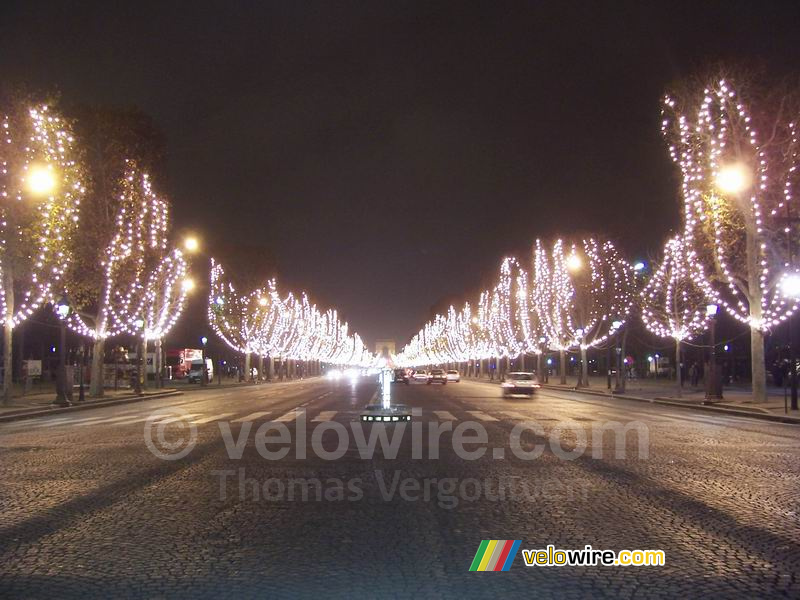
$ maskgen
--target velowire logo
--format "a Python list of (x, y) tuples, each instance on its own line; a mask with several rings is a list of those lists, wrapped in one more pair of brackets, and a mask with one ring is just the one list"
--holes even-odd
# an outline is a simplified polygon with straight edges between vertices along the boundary
[(481, 543), (468, 571), (509, 571), (522, 540), (483, 540)]

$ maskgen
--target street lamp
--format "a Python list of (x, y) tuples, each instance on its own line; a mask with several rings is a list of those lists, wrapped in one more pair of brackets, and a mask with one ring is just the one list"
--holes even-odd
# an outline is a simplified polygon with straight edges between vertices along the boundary
[(199, 249), (199, 241), (197, 237), (191, 235), (184, 238), (184, 248), (187, 252), (192, 253), (196, 253)]
[(749, 187), (751, 178), (749, 169), (744, 165), (740, 163), (733, 163), (723, 167), (716, 173), (715, 182), (717, 188), (724, 193), (735, 194), (744, 190)]
[(72, 385), (68, 385), (66, 367), (66, 320), (70, 312), (69, 302), (65, 293), (55, 306), (55, 310), (59, 318), (60, 323), (59, 363), (56, 381), (56, 397), (54, 404), (60, 406), (69, 406), (72, 404), (71, 399)]
[(567, 257), (566, 262), (566, 266), (568, 270), (572, 272), (576, 272), (580, 270), (583, 266), (583, 262), (580, 256), (575, 253), (572, 253)]
[(710, 342), (711, 350), (710, 355), (709, 372), (706, 384), (706, 393), (704, 403), (710, 403), (723, 398), (722, 394), (721, 375), (717, 367), (715, 334), (716, 316), (718, 312), (718, 305), (709, 303), (706, 307), (706, 315), (709, 319), (710, 329)]
[(57, 183), (52, 167), (43, 165), (30, 165), (26, 179), (26, 187), (31, 194), (38, 196), (48, 196), (55, 190)]
[(209, 339), (205, 336), (201, 336), (202, 352), (202, 373), (201, 386), (206, 386), (208, 382), (208, 375), (206, 363), (206, 346)]

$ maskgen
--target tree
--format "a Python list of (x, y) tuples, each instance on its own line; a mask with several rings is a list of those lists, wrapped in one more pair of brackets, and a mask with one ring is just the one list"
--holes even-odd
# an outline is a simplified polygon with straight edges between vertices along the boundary
[(692, 275), (697, 256), (687, 245), (682, 236), (675, 236), (665, 244), (662, 261), (649, 280), (641, 293), (641, 317), (648, 330), (661, 337), (669, 337), (675, 340), (675, 349), (677, 394), (679, 398), (682, 392), (681, 369), (681, 341), (696, 336), (707, 328), (708, 318), (705, 308), (708, 302), (707, 298), (713, 293), (708, 283), (704, 279), (696, 280)]
[[(73, 111), (77, 117), (76, 126), (85, 151), (88, 185), (82, 212), (87, 216), (81, 221), (80, 235), (73, 238), (70, 251), (74, 259), (64, 276), (74, 314), (69, 322), (71, 328), (93, 340), (90, 395), (98, 397), (103, 395), (103, 365), (106, 339), (111, 333), (103, 323), (107, 310), (109, 254), (115, 238), (119, 236), (120, 219), (124, 202), (131, 202), (130, 187), (127, 177), (132, 168), (142, 173), (159, 175), (165, 163), (163, 137), (150, 117), (135, 109), (118, 110), (93, 106), (77, 106)], [(135, 218), (135, 211), (127, 213), (127, 219)], [(135, 185), (144, 185), (138, 175)], [(152, 184), (149, 174), (146, 181), (149, 188)]]
[(0, 152), (0, 190), (2, 218), (0, 222), (0, 306), (4, 320), (4, 372), (3, 395), (5, 403), (11, 403), (12, 363), (12, 330), (45, 304), (50, 303), (63, 291), (63, 277), (70, 258), (69, 243), (77, 225), (81, 200), (85, 192), (83, 167), (70, 124), (45, 105), (30, 108), (24, 101), (8, 102), (3, 111)]
[(689, 86), (683, 93), (667, 95), (664, 99), (662, 129), (669, 145), (670, 156), (679, 166), (682, 177), (686, 242), (698, 257), (691, 276), (698, 282), (710, 279), (713, 300), (750, 329), (753, 398), (759, 402), (766, 402), (766, 376), (763, 335), (797, 309), (797, 299), (784, 292), (784, 282), (798, 276), (792, 264), (791, 239), (797, 236), (797, 223), (786, 218), (797, 183), (796, 95), (745, 76), (735, 84), (723, 77), (711, 77), (705, 86)]
[[(159, 295), (167, 291), (157, 289), (159, 283), (171, 282), (171, 278), (157, 276), (168, 254), (169, 210), (168, 203), (155, 194), (148, 175), (142, 172), (135, 161), (129, 160), (126, 164), (126, 170), (116, 186), (119, 208), (115, 222), (113, 237), (103, 249), (102, 272), (103, 277), (98, 296), (93, 282), (81, 279), (78, 273), (74, 272), (68, 283), (69, 296), (78, 298), (78, 309), (69, 314), (68, 323), (73, 330), (94, 340), (90, 395), (103, 396), (104, 340), (126, 332), (141, 337), (145, 336), (145, 309), (152, 310), (147, 304), (148, 295)], [(169, 310), (182, 311), (182, 297), (179, 303), (169, 303)], [(170, 317), (163, 322), (175, 322)], [(176, 254), (174, 260), (180, 260)]]
[(561, 351), (562, 383), (565, 383), (564, 352), (571, 348), (578, 348), (581, 354), (582, 363), (578, 386), (589, 386), (587, 350), (603, 343), (621, 328), (628, 317), (633, 302), (634, 280), (632, 266), (620, 256), (612, 243), (589, 238), (577, 243), (566, 244), (561, 240), (555, 241), (549, 259), (543, 245), (537, 241), (534, 263), (537, 270), (534, 279), (539, 289), (536, 296), (549, 343)]

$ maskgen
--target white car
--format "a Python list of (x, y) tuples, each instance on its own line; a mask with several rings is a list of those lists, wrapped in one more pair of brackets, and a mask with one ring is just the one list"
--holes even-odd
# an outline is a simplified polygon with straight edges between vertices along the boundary
[(410, 378), (408, 383), (423, 383), (428, 384), (429, 376), (426, 370), (416, 370)]
[(460, 382), (460, 373), (456, 370), (448, 370), (446, 373), (446, 377), (448, 382)]
[(533, 396), (538, 390), (540, 386), (534, 374), (527, 372), (511, 372), (506, 374), (501, 385), (503, 397), (507, 397), (517, 395)]

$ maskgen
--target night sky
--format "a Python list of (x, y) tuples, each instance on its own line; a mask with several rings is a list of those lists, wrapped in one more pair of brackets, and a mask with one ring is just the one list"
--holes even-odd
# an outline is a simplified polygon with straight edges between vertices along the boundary
[[(333, 305), (369, 341), (385, 336), (405, 343), (442, 302), (468, 299), (492, 279), (505, 252), (528, 253), (534, 238), (596, 230), (615, 238), (632, 258), (654, 253), (679, 220), (678, 185), (659, 130), (659, 98), (668, 86), (713, 61), (755, 60), (797, 74), (800, 3), (754, 2), (552, 2), (226, 2), (222, 3), (4, 2), (0, 12), (0, 78), (44, 90), (60, 90), (64, 102), (138, 107), (154, 118), (167, 140), (166, 191), (173, 202), (176, 231), (197, 230), (211, 255), (217, 244), (240, 243), (252, 246), (252, 262), (272, 261), (284, 287), (303, 288), (323, 306)], [(204, 311), (197, 297), (180, 335), (195, 335)]]

